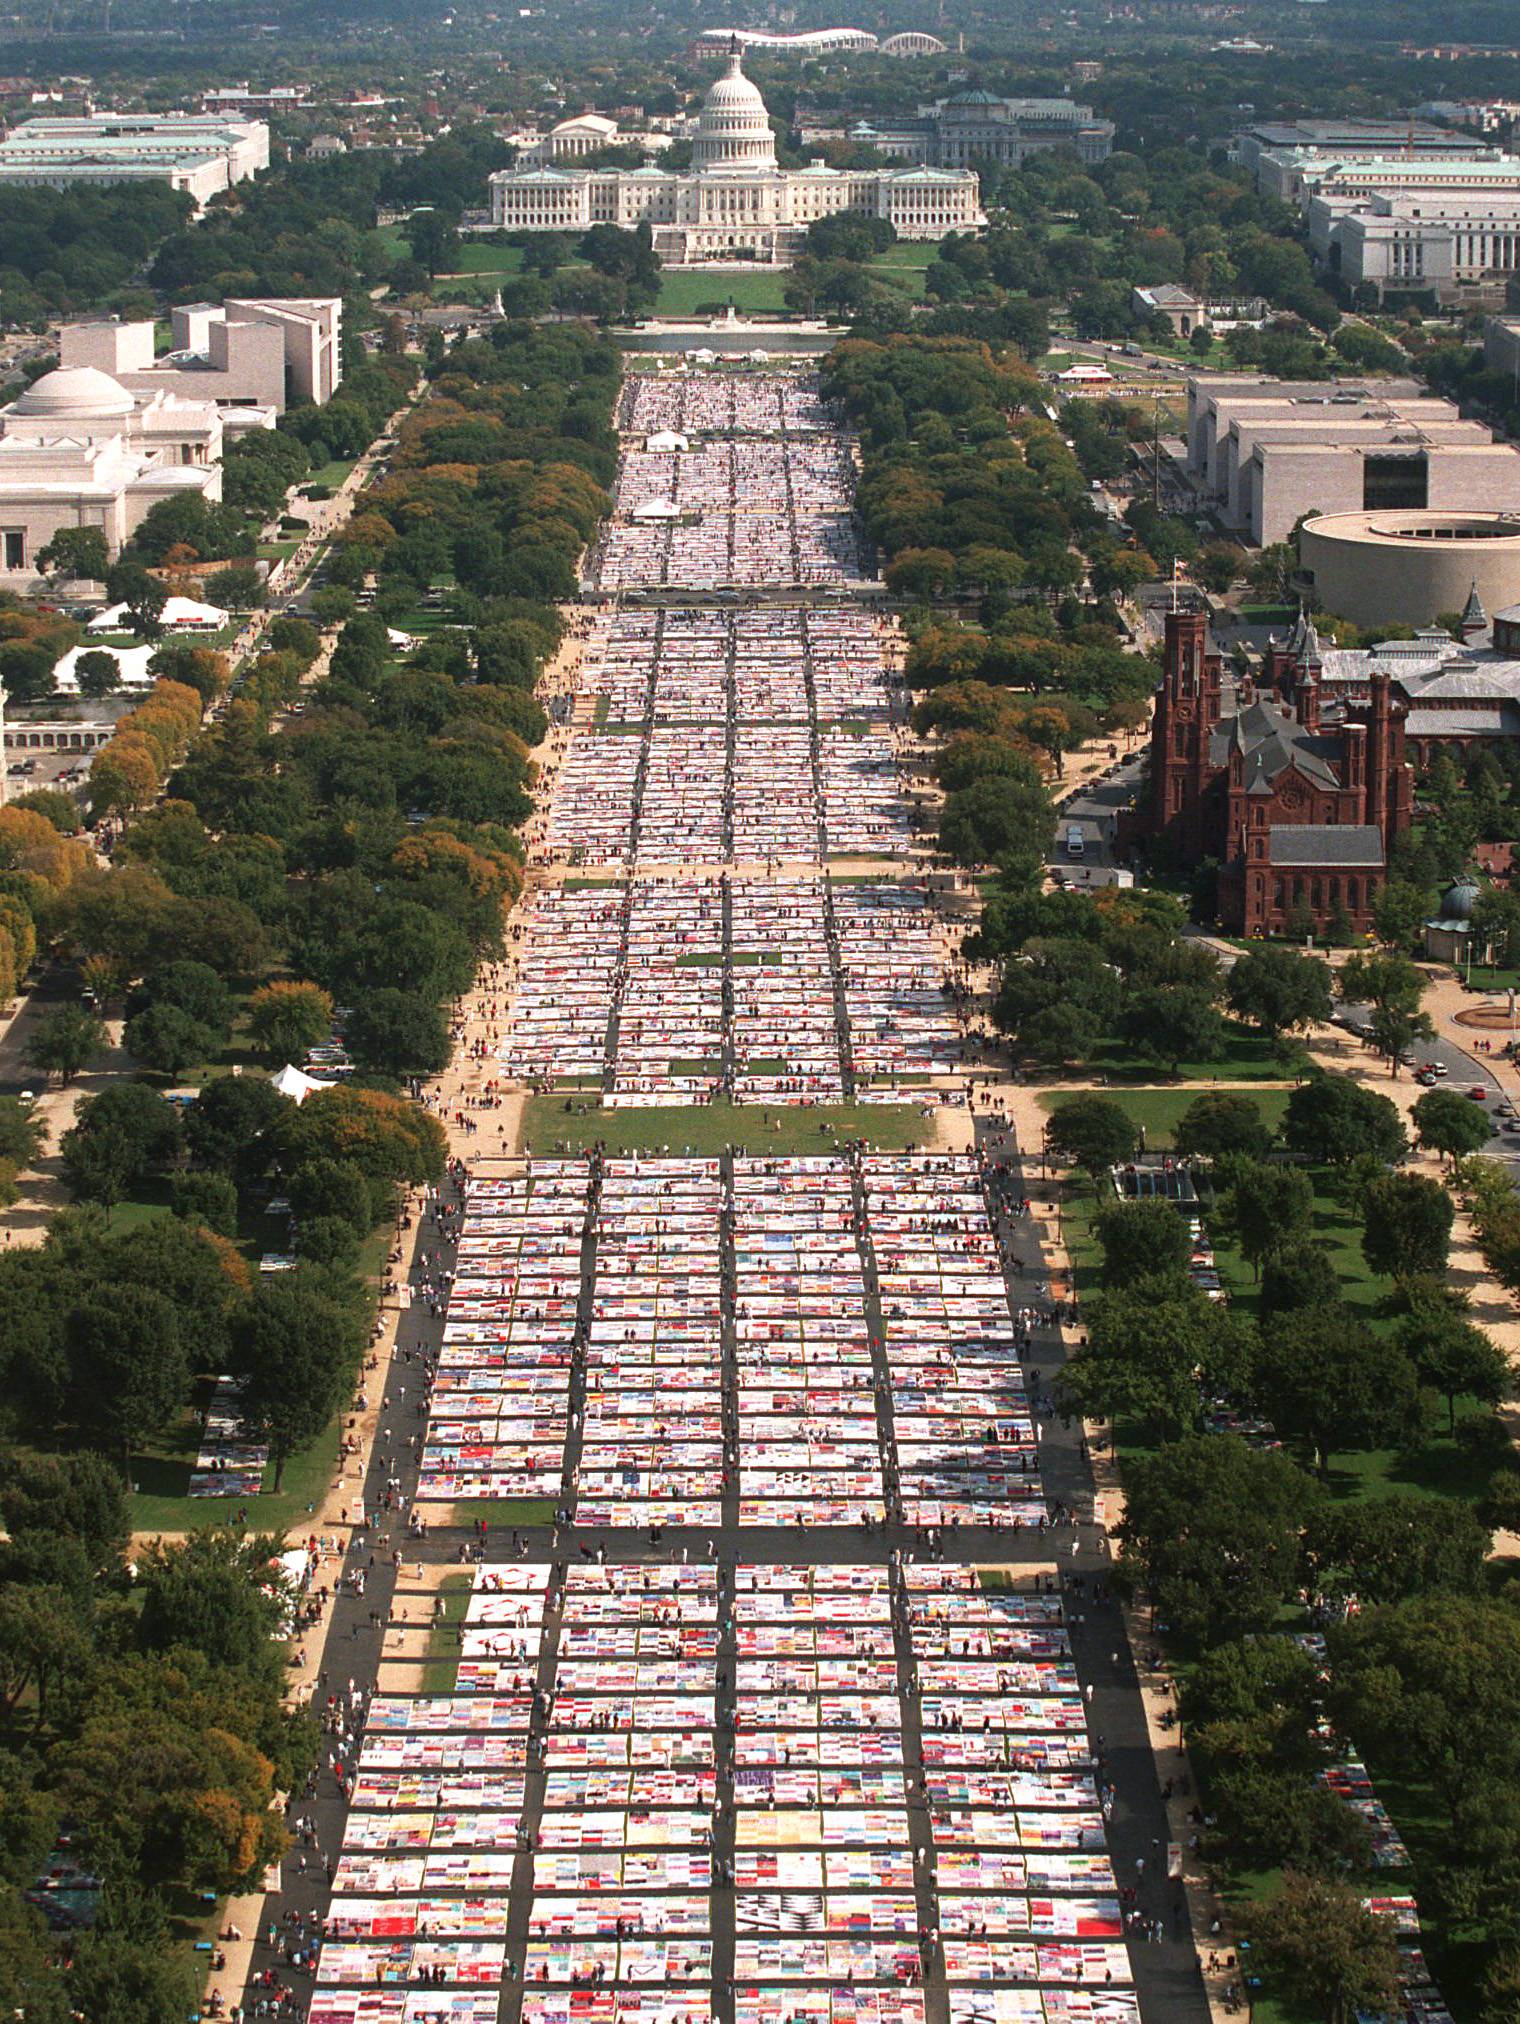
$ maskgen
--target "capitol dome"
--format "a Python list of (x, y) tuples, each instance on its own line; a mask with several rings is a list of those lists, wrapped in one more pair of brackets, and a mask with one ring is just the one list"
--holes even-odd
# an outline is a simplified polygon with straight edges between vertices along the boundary
[(741, 57), (736, 51), (730, 58), (727, 70), (711, 87), (704, 103), (693, 145), (693, 169), (702, 174), (731, 175), (761, 173), (778, 169), (774, 138), (763, 98), (757, 86), (743, 74)]
[(135, 406), (133, 396), (117, 381), (94, 367), (58, 368), (42, 376), (11, 404), (10, 413), (16, 416), (60, 420), (74, 418), (95, 420), (131, 416)]

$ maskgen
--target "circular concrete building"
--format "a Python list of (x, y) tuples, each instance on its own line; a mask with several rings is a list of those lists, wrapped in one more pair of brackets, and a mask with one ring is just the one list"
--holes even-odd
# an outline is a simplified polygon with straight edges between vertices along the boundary
[(1366, 628), (1386, 624), (1427, 625), (1443, 612), (1461, 612), (1474, 587), (1487, 612), (1520, 604), (1520, 515), (1473, 511), (1393, 511), (1323, 515), (1304, 521), (1299, 531), (1299, 562), (1327, 610)]

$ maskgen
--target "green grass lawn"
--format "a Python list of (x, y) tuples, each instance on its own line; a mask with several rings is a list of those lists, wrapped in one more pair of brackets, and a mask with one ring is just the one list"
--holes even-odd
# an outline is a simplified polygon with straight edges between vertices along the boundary
[(461, 251), (453, 273), (459, 275), (498, 275), (521, 272), (523, 261), (523, 249), (519, 247), (495, 245), (478, 238), (465, 238), (462, 242)]
[[(1113, 1083), (1163, 1083), (1175, 1081), (1228, 1084), (1252, 1081), (1292, 1081), (1295, 1071), (1295, 1059), (1284, 1060), (1267, 1039), (1253, 1029), (1227, 1022), (1224, 1044), (1216, 1060), (1180, 1063), (1175, 1076), (1156, 1064), (1137, 1061), (1132, 1050), (1118, 1041), (1109, 1043), (1085, 1064), (1094, 1077), (1105, 1076)], [(1302, 1050), (1298, 1050), (1296, 1060), (1303, 1061)]]
[(1520, 987), (1520, 968), (1501, 968), (1475, 965), (1465, 976), (1474, 991), (1506, 991)]
[[(1200, 1092), (1192, 1089), (1105, 1092), (1146, 1134), (1146, 1151), (1171, 1150), (1176, 1126), (1180, 1118), (1199, 1098)], [(1287, 1090), (1267, 1088), (1251, 1094), (1268, 1129), (1275, 1132), (1280, 1128), (1288, 1097)], [(1047, 1111), (1064, 1100), (1062, 1093), (1046, 1092), (1038, 1100)]]
[(434, 1619), (429, 1632), (426, 1657), (415, 1689), (421, 1695), (444, 1695), (452, 1693), (456, 1682), (459, 1660), (458, 1626), (464, 1619), (473, 1587), (473, 1576), (467, 1571), (447, 1574), (440, 1585), (441, 1611)]
[(495, 275), (468, 275), (458, 278), (443, 276), (435, 277), (429, 285), (428, 293), (434, 303), (446, 306), (488, 307), (493, 304), (500, 282), (500, 277)]
[(301, 481), (301, 485), (320, 485), (329, 487), (335, 491), (342, 485), (351, 473), (357, 460), (333, 460), (311, 471)]
[(339, 1422), (335, 1419), (311, 1445), (295, 1454), (286, 1465), (282, 1490), (272, 1491), (273, 1468), (266, 1472), (264, 1493), (250, 1498), (190, 1498), (187, 1485), (200, 1440), (200, 1414), (187, 1414), (177, 1431), (131, 1459), (131, 1473), (134, 1489), (129, 1499), (129, 1518), (134, 1532), (183, 1531), (227, 1524), (240, 1512), (246, 1514), (247, 1530), (281, 1531), (302, 1524), (312, 1506), (320, 1504), (338, 1467)]
[(783, 293), (786, 273), (764, 267), (749, 273), (741, 269), (715, 272), (663, 269), (655, 311), (662, 316), (692, 316), (700, 305), (733, 303), (739, 313), (783, 314), (787, 311)]
[(524, 1114), (522, 1147), (531, 1152), (583, 1151), (600, 1142), (610, 1151), (661, 1150), (710, 1156), (734, 1146), (748, 1153), (787, 1155), (819, 1152), (851, 1138), (868, 1137), (877, 1149), (891, 1151), (927, 1143), (930, 1129), (920, 1109), (909, 1105), (832, 1105), (807, 1108), (721, 1102), (700, 1106), (566, 1110), (562, 1098), (530, 1097)]
[(447, 1522), (452, 1527), (473, 1526), (482, 1519), (492, 1526), (541, 1526), (554, 1524), (555, 1505), (553, 1499), (467, 1499), (451, 1505)]

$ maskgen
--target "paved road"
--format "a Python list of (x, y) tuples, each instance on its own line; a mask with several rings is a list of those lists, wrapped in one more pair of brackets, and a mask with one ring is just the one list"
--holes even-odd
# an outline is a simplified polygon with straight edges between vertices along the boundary
[[(1119, 1886), (1136, 1887), (1138, 1910), (1163, 1921), (1164, 1937), (1151, 1944), (1131, 1937), (1130, 1950), (1143, 2016), (1170, 2024), (1208, 2024), (1210, 2012), (1192, 1939), (1183, 1886), (1163, 1874), (1168, 1825), (1130, 1647), (1120, 1610), (1112, 1600), (1094, 1598), (1091, 1585), (1104, 1583), (1113, 1566), (1097, 1528), (1084, 1522), (1059, 1547), (1073, 1657), (1087, 1698), (1090, 1734), (1117, 1801), (1106, 1833)], [(1041, 1472), (1048, 1501), (1091, 1513), (1096, 1493), (1079, 1423), (1067, 1423), (1048, 1409), (1040, 1422)], [(1042, 1283), (1048, 1266), (1028, 1220), (998, 1210), (993, 1218), (1003, 1243), (1011, 1305), (1028, 1303), (1031, 1285)], [(1011, 1133), (985, 1119), (976, 1120), (978, 1147), (1009, 1164), (1009, 1182), (991, 1198), (1015, 1202), (1041, 1185), (1014, 1151)], [(1066, 1357), (1059, 1329), (1035, 1329), (1025, 1367), (1032, 1386), (1046, 1396)]]
[[(1133, 802), (1144, 765), (1144, 752), (1140, 751), (1123, 760), (1111, 772), (1084, 785), (1059, 805), (1055, 847), (1050, 860), (1051, 868), (1074, 880), (1079, 869), (1108, 868), (1117, 862), (1112, 843), (1119, 812)], [(1080, 860), (1070, 859), (1065, 850), (1066, 832), (1073, 824), (1081, 829), (1085, 847)]]
[[(1501, 1107), (1511, 1105), (1510, 1095), (1484, 1060), (1444, 1036), (1416, 1043), (1413, 1049), (1414, 1067), (1401, 1070), (1401, 1077), (1413, 1078), (1419, 1067), (1428, 1062), (1445, 1069), (1442, 1085), (1463, 1092), (1480, 1087), (1487, 1092), (1482, 1107), (1495, 1126), (1492, 1138), (1480, 1151), (1520, 1168), (1520, 1120), (1503, 1120), (1497, 1115)], [(1344, 1020), (1339, 1020), (1352, 1034), (1363, 1034), (1371, 1009), (1364, 1005), (1344, 1006)], [(1496, 1046), (1502, 1045), (1509, 1036), (1502, 1031), (1494, 1035)]]

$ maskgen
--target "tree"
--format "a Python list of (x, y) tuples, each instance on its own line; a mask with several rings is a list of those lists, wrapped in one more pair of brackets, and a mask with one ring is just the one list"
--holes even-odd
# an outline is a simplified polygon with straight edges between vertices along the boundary
[(297, 1106), (261, 1077), (224, 1075), (207, 1080), (187, 1115), (185, 1129), (190, 1153), (203, 1166), (234, 1171), (250, 1179), (266, 1171), (273, 1155), (269, 1138), (274, 1126)]
[(890, 563), (885, 572), (886, 584), (895, 597), (929, 599), (943, 595), (954, 586), (956, 575), (956, 560), (949, 551), (941, 548), (904, 548)]
[(1083, 1169), (1095, 1182), (1101, 1174), (1133, 1157), (1138, 1145), (1138, 1130), (1126, 1111), (1114, 1101), (1095, 1095), (1081, 1095), (1063, 1100), (1053, 1108), (1045, 1134), (1047, 1148)]
[(1431, 917), (1431, 895), (1425, 888), (1407, 881), (1390, 880), (1378, 896), (1374, 909), (1373, 922), (1378, 939), (1386, 947), (1407, 953), (1413, 947), (1425, 921)]
[(1133, 1202), (1113, 1202), (1100, 1213), (1094, 1229), (1103, 1252), (1103, 1284), (1109, 1288), (1122, 1288), (1156, 1274), (1186, 1270), (1193, 1243), (1186, 1224), (1171, 1203), (1157, 1198)]
[(1324, 1250), (1311, 1241), (1302, 1238), (1272, 1249), (1262, 1265), (1258, 1312), (1263, 1327), (1275, 1315), (1337, 1304), (1340, 1297), (1340, 1283), (1334, 1267)]
[(354, 1009), (346, 1028), (346, 1045), (360, 1066), (397, 1075), (431, 1075), (440, 1072), (448, 1063), (452, 1051), (447, 1019), (441, 1008), (420, 999), (410, 992), (380, 989), (369, 992)]
[(1173, 1133), (1174, 1148), (1181, 1156), (1216, 1161), (1235, 1153), (1257, 1158), (1271, 1147), (1273, 1135), (1265, 1125), (1258, 1102), (1247, 1096), (1229, 1093), (1210, 1093), (1196, 1099), (1180, 1117)]
[(307, 1267), (260, 1284), (238, 1335), (238, 1364), (244, 1375), (243, 1411), (269, 1442), (277, 1490), (281, 1487), (285, 1463), (295, 1450), (317, 1437), (341, 1405), (353, 1381), (360, 1347), (352, 1311), (308, 1281)]
[(72, 1081), (106, 1042), (105, 1022), (82, 1006), (67, 1005), (44, 1014), (38, 1019), (26, 1046), (26, 1057), (31, 1066), (66, 1083)]
[(1119, 1528), (1123, 1566), (1142, 1577), (1161, 1621), (1190, 1643), (1205, 1646), (1266, 1630), (1300, 1582), (1300, 1532), (1318, 1500), (1314, 1484), (1283, 1454), (1253, 1449), (1235, 1435), (1203, 1434), (1177, 1441), (1130, 1465), (1126, 1487), (1126, 1513)]
[(270, 1062), (294, 1062), (312, 1047), (328, 1039), (332, 1029), (333, 1005), (332, 995), (315, 983), (279, 981), (262, 987), (251, 995), (248, 1006), (248, 1033), (255, 1044)]
[(172, 1206), (176, 1216), (189, 1223), (201, 1225), (219, 1235), (235, 1239), (238, 1229), (238, 1197), (236, 1185), (229, 1175), (215, 1172), (192, 1172), (175, 1176), (171, 1189)]
[[(280, 1579), (269, 1580), (278, 1542), (225, 1530), (199, 1530), (174, 1543), (152, 1542), (139, 1554), (137, 1586), (141, 1601), (138, 1638), (146, 1651), (166, 1652), (182, 1647), (200, 1652), (213, 1664), (240, 1672), (268, 1670), (265, 1647), (281, 1627)], [(260, 1287), (256, 1302), (273, 1289), (271, 1284)]]
[(1280, 1246), (1307, 1237), (1311, 1223), (1314, 1191), (1307, 1175), (1293, 1166), (1267, 1163), (1236, 1156), (1224, 1163), (1218, 1178), (1226, 1184), (1217, 1208), (1222, 1227), (1232, 1234), (1242, 1254), (1259, 1278), (1263, 1261)]
[(126, 1023), (123, 1038), (128, 1051), (143, 1066), (176, 1079), (192, 1063), (204, 1061), (217, 1052), (217, 1038), (213, 1031), (176, 1005), (166, 1002), (153, 1004)]
[(1475, 1594), (1481, 1591), (1492, 1536), (1467, 1505), (1407, 1492), (1322, 1505), (1311, 1518), (1306, 1537), (1306, 1554), (1321, 1590), (1355, 1594), (1363, 1604), (1391, 1603), (1417, 1594), (1438, 1592)]
[(1249, 1377), (1252, 1337), (1247, 1323), (1211, 1302), (1183, 1271), (1175, 1269), (1096, 1296), (1088, 1305), (1088, 1338), (1071, 1354), (1057, 1385), (1066, 1405), (1088, 1417), (1133, 1416), (1175, 1432), (1198, 1426), (1207, 1397), (1240, 1391)]
[(1419, 1144), (1437, 1152), (1451, 1162), (1481, 1149), (1491, 1136), (1492, 1128), (1485, 1108), (1451, 1089), (1433, 1087), (1420, 1096), (1413, 1105), (1410, 1114)]
[(174, 1306), (161, 1294), (136, 1285), (89, 1293), (73, 1307), (66, 1322), (69, 1356), (79, 1415), (88, 1430), (119, 1452), (125, 1464), (132, 1449), (160, 1431), (183, 1404), (189, 1385), (189, 1364)]
[(1388, 1058), (1392, 1071), (1396, 1076), (1400, 1058), (1416, 1039), (1433, 1037), (1434, 1027), (1419, 1005), (1428, 981), (1412, 961), (1400, 954), (1352, 955), (1341, 968), (1337, 982), (1342, 1000), (1349, 1004), (1369, 1004), (1372, 1008), (1366, 1029), (1377, 1050)]
[(213, 573), (205, 584), (206, 596), (212, 603), (234, 611), (249, 611), (267, 602), (266, 583), (254, 564), (235, 564)]
[(1123, 1003), (1120, 1019), (1120, 1033), (1143, 1058), (1153, 1060), (1177, 1074), (1183, 1060), (1206, 1061), (1216, 1058), (1223, 1050), (1224, 1023), (1208, 988), (1178, 985), (1132, 986)]
[[(160, 2020), (192, 2014), (196, 1990), (194, 1971), (181, 1951), (147, 1945), (112, 1934), (86, 1933), (77, 1940), (67, 1978), (68, 1999), (76, 2016), (88, 2016), (98, 2024), (160, 2024)], [(25, 2013), (29, 2019), (33, 2013), (29, 2002)], [(216, 1795), (206, 1795), (208, 1807)]]
[(129, 1004), (129, 1010), (135, 1014), (154, 1004), (169, 1004), (188, 1013), (196, 1022), (212, 1030), (219, 1039), (225, 1039), (232, 1029), (232, 996), (221, 977), (208, 964), (190, 960), (177, 960), (159, 965), (148, 974)]
[(1324, 2018), (1327, 2024), (1354, 2024), (1358, 2015), (1391, 2012), (1398, 2006), (1399, 1960), (1393, 1919), (1364, 1910), (1360, 1893), (1344, 1883), (1288, 1871), (1273, 1897), (1242, 1914), (1245, 1928), (1276, 1989), (1305, 2014)]
[(1388, 1060), (1391, 1074), (1396, 1080), (1400, 1065), (1416, 1041), (1434, 1039), (1435, 1027), (1429, 1015), (1420, 1009), (1395, 1004), (1375, 1007), (1367, 1022), (1366, 1031), (1376, 1050)]
[(979, 780), (947, 796), (941, 814), (939, 833), (940, 847), (957, 863), (974, 866), (991, 863), (1032, 872), (1043, 864), (1055, 837), (1055, 815), (1043, 780), (1032, 762), (1023, 774), (1003, 773)]
[(94, 1569), (103, 1569), (117, 1562), (125, 1550), (130, 1534), (128, 1513), (120, 1479), (100, 1458), (86, 1451), (64, 1456), (22, 1453), (8, 1455), (5, 1481), (0, 1487), (0, 1509), (13, 1539), (32, 1532), (79, 1542)]
[(1441, 1275), (1447, 1264), (1454, 1211), (1450, 1196), (1438, 1182), (1416, 1173), (1389, 1173), (1372, 1180), (1362, 1195), (1362, 1252), (1370, 1271), (1406, 1282), (1411, 1278)]
[(111, 694), (122, 685), (121, 665), (115, 654), (103, 649), (93, 649), (82, 654), (74, 666), (80, 694), (88, 699), (99, 700)]
[(108, 595), (114, 602), (126, 605), (125, 617), (128, 624), (141, 638), (157, 638), (162, 631), (161, 616), (168, 594), (165, 585), (148, 571), (140, 557), (124, 551), (106, 570), (105, 581)]
[(383, 1183), (437, 1181), (443, 1172), (448, 1143), (439, 1120), (406, 1100), (381, 1091), (340, 1086), (311, 1094), (301, 1106), (290, 1105), (270, 1135), (277, 1168), (287, 1175), (317, 1159), (352, 1160), (371, 1181)]
[(367, 1232), (376, 1219), (376, 1207), (370, 1184), (361, 1168), (353, 1161), (327, 1158), (314, 1160), (290, 1174), (287, 1191), (292, 1210), (298, 1221), (320, 1218), (337, 1218), (347, 1223), (358, 1236)]
[(0, 1585), (0, 1709), (10, 1719), (28, 1692), (35, 1697), (38, 1723), (45, 1720), (53, 1692), (66, 1680), (79, 1674), (88, 1664), (89, 1641), (75, 1600), (66, 1589), (53, 1583), (13, 1581)]
[(1329, 965), (1321, 959), (1304, 955), (1286, 946), (1267, 946), (1242, 953), (1230, 970), (1227, 987), (1227, 1001), (1231, 1010), (1276, 1040), (1282, 1033), (1329, 1019), (1332, 1008)]
[(1259, 1405), (1285, 1439), (1307, 1445), (1322, 1476), (1327, 1473), (1333, 1453), (1376, 1446), (1399, 1438), (1414, 1409), (1416, 1384), (1407, 1358), (1398, 1344), (1376, 1337), (1345, 1308), (1278, 1313), (1264, 1331), (1257, 1358), (1254, 1383)]
[(1368, 1153), (1387, 1164), (1399, 1159), (1408, 1147), (1399, 1111), (1391, 1101), (1346, 1076), (1326, 1072), (1295, 1088), (1288, 1097), (1283, 1134), (1290, 1150), (1315, 1163), (1343, 1165)]
[(1509, 1394), (1511, 1380), (1508, 1359), (1490, 1337), (1455, 1308), (1444, 1302), (1418, 1301), (1396, 1327), (1395, 1336), (1412, 1365), (1420, 1382), (1440, 1394), (1448, 1405), (1448, 1431), (1455, 1436), (1457, 1396), (1468, 1396), (1494, 1408)]
[(72, 580), (104, 582), (109, 560), (105, 534), (100, 527), (64, 527), (55, 532), (37, 555), (38, 566), (54, 581), (61, 582)]
[(108, 1211), (126, 1192), (175, 1158), (182, 1140), (176, 1108), (153, 1090), (137, 1082), (114, 1082), (79, 1107), (74, 1126), (64, 1134), (60, 1147), (65, 1176), (77, 1198), (99, 1202)]
[(1520, 1616), (1506, 1602), (1437, 1591), (1364, 1612), (1329, 1634), (1331, 1669), (1328, 1699), (1332, 1717), (1370, 1753), (1387, 1751), (1413, 1779), (1430, 1779), (1453, 1807), (1473, 1781), (1515, 1780), (1520, 1770)]

